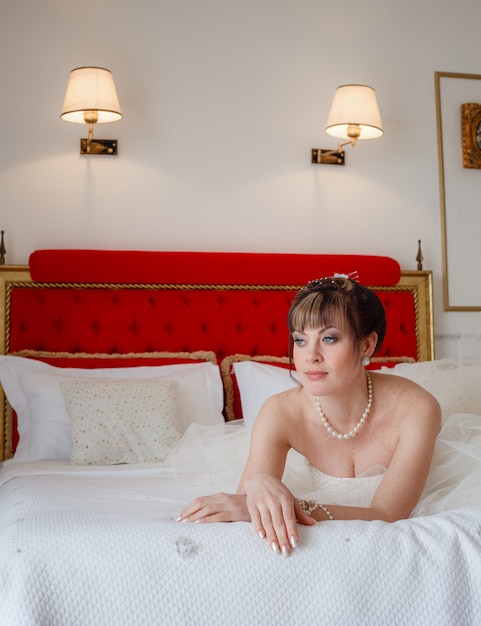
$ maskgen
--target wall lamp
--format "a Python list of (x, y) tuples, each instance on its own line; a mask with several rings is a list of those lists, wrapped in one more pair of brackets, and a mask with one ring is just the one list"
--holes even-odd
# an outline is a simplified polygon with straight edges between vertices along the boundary
[(93, 130), (94, 124), (108, 123), (120, 120), (122, 115), (112, 74), (109, 70), (97, 67), (79, 67), (71, 71), (68, 82), (62, 109), (61, 119), (68, 122), (77, 123), (88, 123), (88, 139), (80, 139), (80, 154), (98, 154), (117, 155), (118, 140), (93, 139)]
[(347, 141), (339, 142), (337, 150), (312, 149), (311, 163), (345, 165), (345, 154), (342, 148), (349, 143), (354, 147), (358, 140), (374, 139), (383, 136), (383, 130), (374, 88), (364, 85), (351, 84), (339, 86), (335, 93), (325, 130), (328, 135)]

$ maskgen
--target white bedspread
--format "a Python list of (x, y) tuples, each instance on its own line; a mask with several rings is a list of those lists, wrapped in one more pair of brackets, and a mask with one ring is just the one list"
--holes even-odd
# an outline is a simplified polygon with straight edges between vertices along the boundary
[(274, 555), (263, 540), (256, 538), (249, 523), (223, 524), (188, 524), (175, 521), (183, 505), (199, 491), (191, 481), (189, 487), (181, 487), (182, 478), (175, 470), (152, 466), (77, 468), (50, 463), (22, 464), (9, 462), (0, 474), (0, 619), (2, 626), (41, 626), (276, 625), (314, 624), (383, 626), (398, 625), (472, 625), (481, 623), (481, 510), (458, 510), (394, 523), (351, 521), (326, 522), (313, 527), (300, 527), (300, 544), (289, 558)]

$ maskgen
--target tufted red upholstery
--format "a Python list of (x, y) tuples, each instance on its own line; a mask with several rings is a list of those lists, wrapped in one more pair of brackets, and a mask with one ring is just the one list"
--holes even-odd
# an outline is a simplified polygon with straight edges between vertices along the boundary
[(407, 292), (383, 291), (378, 290), (376, 291), (385, 309), (387, 322), (386, 335), (382, 346), (377, 356), (391, 357), (398, 356), (405, 356), (412, 357), (417, 360), (416, 316), (414, 299), (412, 293)]
[(10, 352), (26, 349), (55, 351), (116, 353), (133, 352), (213, 350), (219, 358), (243, 350), (250, 354), (283, 354), (287, 347), (286, 316), (293, 292), (279, 291), (265, 292), (217, 290), (184, 291), (179, 289), (165, 290), (110, 289), (80, 288), (72, 289), (54, 288), (16, 288), (12, 294)]
[[(43, 287), (35, 288), (19, 287), (13, 290), (11, 302), (10, 352), (28, 349), (49, 351), (118, 353), (135, 352), (213, 350), (220, 360), (225, 356), (237, 353), (282, 356), (287, 353), (288, 340), (286, 322), (287, 313), (294, 291), (208, 290), (183, 291), (179, 289), (163, 290), (114, 289)], [(388, 324), (385, 341), (380, 354), (384, 356), (417, 356), (415, 329), (415, 317), (411, 294), (402, 292), (378, 292), (387, 312)]]

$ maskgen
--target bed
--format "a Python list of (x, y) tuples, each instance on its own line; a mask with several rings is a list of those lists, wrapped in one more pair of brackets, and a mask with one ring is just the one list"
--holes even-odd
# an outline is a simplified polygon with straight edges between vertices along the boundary
[[(477, 624), (481, 613), (481, 509), (478, 491), (481, 411), (480, 393), (476, 385), (466, 386), (481, 366), (434, 359), (431, 271), (402, 271), (395, 260), (382, 256), (76, 250), (38, 250), (31, 254), (28, 266), (0, 266), (0, 375), (3, 412), (0, 484), (0, 619), (4, 626), (264, 624)], [(463, 473), (463, 497), (452, 497), (445, 475), (442, 447), (421, 502), (410, 519), (390, 524), (382, 522), (338, 521), (300, 528), (300, 544), (289, 558), (277, 557), (255, 536), (249, 524), (187, 524), (176, 521), (184, 505), (197, 495), (235, 489), (248, 449), (249, 432), (259, 407), (267, 396), (292, 384), (288, 373), (286, 314), (294, 292), (309, 280), (334, 273), (356, 272), (359, 281), (375, 288), (387, 311), (386, 341), (370, 367), (412, 377), (438, 397), (446, 420), (453, 415), (469, 418), (476, 436), (470, 438), (472, 471)], [(295, 493), (307, 492), (303, 460), (292, 454), (284, 478)], [(229, 462), (217, 455), (218, 445), (228, 452)]]

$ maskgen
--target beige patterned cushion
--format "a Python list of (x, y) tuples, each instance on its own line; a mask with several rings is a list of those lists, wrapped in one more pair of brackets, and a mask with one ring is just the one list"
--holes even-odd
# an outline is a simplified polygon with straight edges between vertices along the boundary
[(72, 447), (71, 460), (72, 464), (87, 465), (95, 464), (110, 465), (123, 463), (162, 462), (180, 437), (177, 427), (177, 381), (170, 381), (154, 379), (124, 380), (71, 380), (59, 382), (65, 399), (72, 429)]

